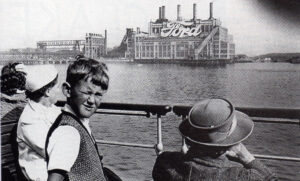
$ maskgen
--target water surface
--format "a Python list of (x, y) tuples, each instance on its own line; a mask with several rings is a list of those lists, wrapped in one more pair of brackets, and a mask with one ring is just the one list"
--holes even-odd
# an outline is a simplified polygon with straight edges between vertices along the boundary
[[(300, 108), (300, 65), (285, 63), (255, 63), (233, 64), (220, 67), (204, 67), (174, 64), (146, 64), (124, 63), (109, 63), (110, 84), (108, 93), (104, 97), (104, 102), (117, 102), (151, 104), (178, 104), (191, 105), (200, 99), (212, 97), (224, 97), (232, 101), (236, 106), (269, 107)], [(131, 116), (115, 116), (97, 115), (92, 118), (91, 124), (96, 138), (108, 140), (148, 144), (154, 144), (156, 140), (156, 121), (155, 117), (151, 119)], [(255, 125), (254, 132), (245, 143), (251, 152), (259, 154), (282, 155), (300, 157), (300, 127), (292, 125), (259, 124)], [(128, 147), (98, 145), (104, 156), (104, 164), (114, 170), (126, 180), (151, 180), (151, 173), (156, 157), (154, 150), (126, 148)], [(172, 114), (168, 114), (168, 116), (163, 118), (163, 141), (165, 150), (180, 150), (181, 144), (181, 138), (177, 129), (181, 119)], [(268, 165), (280, 176), (281, 180), (300, 180), (299, 167), (300, 163), (276, 161), (263, 161)], [(65, 65), (58, 65), (62, 79), (64, 79), (66, 67)]]

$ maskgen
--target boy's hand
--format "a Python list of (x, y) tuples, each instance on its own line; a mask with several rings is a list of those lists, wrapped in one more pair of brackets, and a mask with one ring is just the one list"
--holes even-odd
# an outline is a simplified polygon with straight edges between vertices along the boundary
[(254, 157), (247, 149), (242, 143), (240, 143), (231, 147), (226, 151), (226, 155), (229, 157), (231, 157), (237, 159), (243, 163), (243, 164), (247, 164), (251, 162), (255, 159)]

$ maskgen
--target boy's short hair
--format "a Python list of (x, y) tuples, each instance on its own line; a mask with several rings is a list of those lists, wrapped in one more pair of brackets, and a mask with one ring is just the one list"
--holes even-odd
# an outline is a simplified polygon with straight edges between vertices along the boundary
[(104, 91), (108, 89), (109, 81), (109, 77), (107, 73), (108, 69), (106, 65), (107, 64), (102, 63), (90, 58), (86, 58), (82, 56), (77, 56), (76, 58), (77, 60), (73, 62), (73, 63), (69, 65), (67, 72), (66, 82), (68, 82), (71, 86), (75, 86), (80, 80), (86, 80), (91, 77), (92, 77), (92, 83), (96, 85), (101, 87)]
[(54, 87), (58, 81), (58, 76), (57, 74), (56, 78), (46, 85), (39, 89), (33, 92), (27, 91), (27, 90), (25, 91), (26, 97), (37, 102), (43, 97), (41, 96), (44, 96), (47, 90), (50, 88)]

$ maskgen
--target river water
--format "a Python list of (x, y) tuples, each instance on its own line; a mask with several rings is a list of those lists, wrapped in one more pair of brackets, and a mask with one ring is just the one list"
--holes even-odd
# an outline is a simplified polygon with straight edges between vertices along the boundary
[[(150, 104), (176, 104), (191, 105), (200, 99), (212, 97), (223, 97), (232, 101), (235, 106), (268, 107), (300, 108), (300, 64), (278, 63), (252, 63), (234, 64), (218, 67), (202, 67), (189, 65), (169, 64), (148, 64), (126, 63), (108, 63), (110, 79), (110, 87), (104, 98), (103, 102), (116, 102)], [(141, 117), (129, 116), (96, 115), (92, 117), (91, 126), (96, 138), (114, 141), (120, 141), (147, 144), (154, 144), (156, 140), (156, 117), (150, 119)], [(293, 125), (278, 125), (257, 123), (251, 136), (245, 143), (250, 151), (257, 154), (263, 154), (293, 156), (300, 157), (300, 127)], [(98, 145), (104, 156), (104, 164), (113, 170), (125, 180), (151, 180), (151, 173), (156, 157), (154, 150), (116, 146)], [(166, 117), (162, 117), (162, 122), (164, 150), (180, 150), (181, 144), (181, 138), (177, 129), (181, 119), (169, 113)], [(277, 173), (281, 180), (300, 180), (300, 163), (277, 161), (263, 161)], [(60, 79), (65, 80), (66, 65), (56, 65), (60, 71)]]

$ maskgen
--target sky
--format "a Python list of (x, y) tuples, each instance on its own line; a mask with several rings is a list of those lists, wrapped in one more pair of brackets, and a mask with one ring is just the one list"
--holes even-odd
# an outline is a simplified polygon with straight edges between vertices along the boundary
[(166, 8), (166, 18), (170, 20), (175, 20), (177, 16), (177, 4), (181, 4), (181, 14), (183, 19), (192, 19), (193, 2), (197, 4), (197, 18), (206, 19), (209, 17), (209, 3), (214, 2), (214, 17), (219, 18), (222, 22), (222, 26), (226, 27), (233, 36), (236, 47), (236, 54), (246, 54), (250, 56), (275, 52), (282, 53), (300, 52), (300, 3), (295, 0), (50, 0), (0, 0), (0, 50), (6, 50), (12, 48), (17, 48), (36, 47), (36, 42), (43, 40), (61, 40), (84, 39), (86, 33), (99, 33), (104, 35), (105, 28), (108, 33), (108, 47), (112, 47), (120, 45), (122, 39), (125, 34), (127, 28), (133, 28), (140, 27), (142, 31), (148, 31), (148, 26), (150, 21), (155, 21), (159, 15), (159, 7), (164, 5)]

